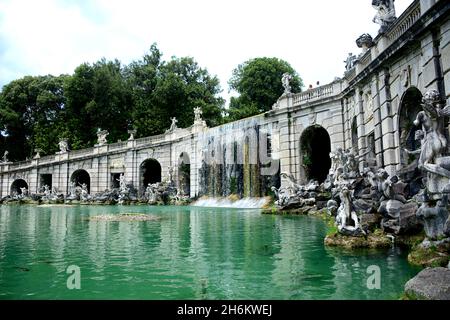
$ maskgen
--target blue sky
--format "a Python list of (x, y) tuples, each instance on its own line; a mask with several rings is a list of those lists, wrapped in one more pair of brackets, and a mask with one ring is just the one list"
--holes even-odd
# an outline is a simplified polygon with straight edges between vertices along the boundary
[[(371, 5), (372, 0), (353, 0), (341, 1), (319, 0), (262, 0), (258, 1), (240, 0), (166, 0), (162, 1), (144, 0), (79, 0), (0, 0), (0, 87), (12, 80), (27, 75), (35, 75), (72, 73), (75, 67), (84, 62), (92, 63), (102, 58), (113, 59), (117, 58), (126, 64), (141, 57), (155, 41), (167, 60), (172, 56), (193, 56), (200, 65), (219, 77), (225, 99), (229, 96), (227, 83), (233, 69), (239, 64), (251, 58), (264, 56), (277, 57), (286, 60), (297, 70), (307, 86), (318, 81), (322, 84), (330, 82), (337, 76), (341, 77), (344, 71), (344, 61), (349, 52), (359, 53), (360, 49), (356, 47), (355, 41), (358, 36), (366, 32), (376, 37), (378, 26), (371, 21), (376, 12)], [(413, 0), (395, 0), (397, 15), (401, 14)]]

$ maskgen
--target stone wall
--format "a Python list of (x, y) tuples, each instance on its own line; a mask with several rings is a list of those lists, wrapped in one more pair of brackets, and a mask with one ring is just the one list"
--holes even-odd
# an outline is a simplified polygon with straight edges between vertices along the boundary
[[(309, 182), (300, 143), (303, 135), (310, 127), (325, 129), (330, 139), (330, 150), (334, 152), (337, 148), (352, 149), (359, 154), (360, 168), (368, 164), (383, 167), (391, 174), (405, 166), (405, 159), (401, 152), (405, 128), (402, 117), (412, 106), (407, 93), (418, 92), (422, 94), (431, 89), (438, 89), (450, 104), (450, 32), (449, 5), (446, 1), (416, 0), (385, 33), (376, 37), (371, 48), (363, 50), (353, 69), (347, 71), (343, 78), (326, 85), (297, 94), (284, 93), (274, 105), (272, 110), (257, 116), (213, 128), (207, 128), (201, 121), (186, 129), (180, 129), (158, 136), (133, 140), (48, 156), (19, 163), (0, 163), (0, 198), (10, 194), (12, 182), (17, 179), (25, 179), (31, 193), (36, 193), (42, 187), (41, 174), (52, 174), (52, 185), (58, 192), (67, 193), (71, 177), (76, 170), (82, 169), (88, 171), (91, 181), (91, 194), (113, 188), (113, 175), (123, 173), (127, 181), (143, 192), (141, 164), (148, 159), (156, 159), (161, 166), (162, 180), (169, 179), (169, 166), (173, 168), (174, 182), (179, 183), (178, 170), (182, 153), (190, 164), (190, 197), (200, 196), (205, 188), (205, 179), (229, 189), (229, 176), (219, 181), (214, 166), (209, 177), (205, 177), (204, 163), (206, 155), (211, 152), (212, 142), (223, 147), (236, 142), (241, 152), (245, 151), (247, 140), (255, 133), (264, 132), (269, 135), (271, 159), (279, 162), (280, 170), (273, 175), (288, 174), (302, 183)], [(261, 162), (253, 166), (241, 168), (243, 180), (253, 179), (250, 188), (256, 188), (255, 183), (261, 180)], [(235, 160), (225, 160), (224, 169), (226, 174), (236, 174)], [(262, 142), (257, 137), (258, 151)], [(249, 182), (241, 182), (247, 190)], [(281, 179), (281, 185), (286, 184), (287, 180)], [(258, 191), (249, 193), (264, 195)], [(253, 152), (245, 157), (254, 157)], [(319, 145), (313, 148), (323, 148)]]

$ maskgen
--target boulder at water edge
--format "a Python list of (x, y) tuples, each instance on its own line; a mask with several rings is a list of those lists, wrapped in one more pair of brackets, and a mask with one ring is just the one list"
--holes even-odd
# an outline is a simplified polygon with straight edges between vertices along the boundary
[(422, 271), (417, 275), (406, 283), (405, 288), (405, 292), (408, 297), (413, 298), (428, 300), (450, 300), (450, 268), (445, 268), (439, 267), (437, 268), (427, 268)]

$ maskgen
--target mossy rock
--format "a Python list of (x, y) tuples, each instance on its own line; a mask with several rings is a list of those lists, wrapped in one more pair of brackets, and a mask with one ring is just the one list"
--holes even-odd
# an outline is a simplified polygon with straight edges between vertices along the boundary
[(332, 233), (326, 236), (324, 242), (326, 246), (337, 247), (342, 247), (347, 249), (364, 248), (376, 249), (383, 248), (389, 248), (393, 245), (391, 239), (387, 237), (384, 233), (378, 234), (372, 233), (365, 237), (356, 237), (346, 236), (336, 232), (337, 233)]
[(411, 264), (424, 267), (446, 267), (448, 264), (450, 259), (450, 255), (447, 248), (438, 248), (434, 247), (428, 248), (424, 248), (420, 246), (415, 246), (408, 256), (408, 260)]
[(395, 244), (399, 246), (408, 248), (412, 248), (419, 245), (425, 238), (426, 237), (424, 232), (420, 232), (422, 233), (411, 235), (399, 235), (395, 237)]

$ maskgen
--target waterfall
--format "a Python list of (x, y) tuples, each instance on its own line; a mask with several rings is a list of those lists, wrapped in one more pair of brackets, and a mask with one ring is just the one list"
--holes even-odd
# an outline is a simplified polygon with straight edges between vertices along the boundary
[(271, 199), (270, 197), (259, 198), (253, 197), (248, 197), (236, 200), (228, 198), (213, 198), (205, 197), (196, 201), (192, 206), (199, 207), (210, 207), (231, 208), (254, 209), (260, 209), (266, 207), (270, 203)]

